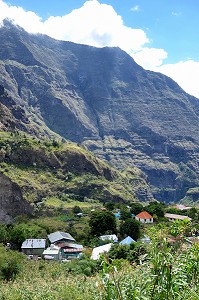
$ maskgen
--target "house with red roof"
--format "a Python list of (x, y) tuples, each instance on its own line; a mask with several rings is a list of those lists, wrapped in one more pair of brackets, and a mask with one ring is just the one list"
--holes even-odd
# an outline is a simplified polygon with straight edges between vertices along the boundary
[(153, 218), (148, 212), (144, 211), (135, 216), (135, 219), (141, 222), (142, 223), (153, 223)]

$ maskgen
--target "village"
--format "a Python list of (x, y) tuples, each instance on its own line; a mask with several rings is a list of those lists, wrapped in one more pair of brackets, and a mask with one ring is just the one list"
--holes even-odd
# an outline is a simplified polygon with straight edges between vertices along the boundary
[[(88, 244), (86, 247), (76, 242), (75, 238), (68, 232), (57, 231), (51, 233), (45, 238), (28, 238), (21, 244), (21, 252), (26, 255), (30, 259), (41, 260), (39, 259), (67, 262), (74, 259), (81, 258), (84, 252), (84, 250), (88, 248)], [(108, 230), (108, 234), (98, 235), (98, 247), (92, 247), (91, 259), (95, 260), (99, 259), (101, 254), (108, 253), (112, 246), (116, 244), (130, 246), (130, 244), (138, 242), (147, 244), (151, 242), (150, 238), (144, 234), (138, 238), (134, 239), (133, 229), (132, 232), (132, 236), (128, 235), (130, 231), (124, 232), (122, 239), (119, 240), (118, 236), (114, 233)], [(155, 222), (157, 222), (157, 215), (155, 215), (155, 221), (153, 215), (144, 210), (137, 214), (131, 214), (130, 218), (140, 223), (140, 226), (149, 226)], [(177, 214), (165, 212), (163, 220), (169, 222), (182, 221), (184, 220), (191, 224), (192, 218), (183, 214)], [(186, 237), (186, 241), (187, 245), (191, 245), (194, 242), (199, 242), (198, 232), (196, 229)], [(174, 210), (178, 210), (182, 213), (191, 209), (193, 207), (190, 207), (178, 204), (173, 207)], [(121, 218), (124, 212), (117, 208), (114, 212), (111, 212), (117, 221)], [(75, 214), (78, 218), (82, 218), (84, 214), (81, 211)], [(105, 208), (100, 208), (101, 212), (108, 210)], [(170, 237), (170, 241), (175, 242), (175, 238)], [(128, 205), (126, 209), (131, 209)], [(122, 222), (126, 222), (124, 217)], [(91, 212), (95, 212), (94, 208)], [(129, 215), (125, 218), (129, 219)], [(120, 238), (121, 238), (121, 234), (119, 234)]]

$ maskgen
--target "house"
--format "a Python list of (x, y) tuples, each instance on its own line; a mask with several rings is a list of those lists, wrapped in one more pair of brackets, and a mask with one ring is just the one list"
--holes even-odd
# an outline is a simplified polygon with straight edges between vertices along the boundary
[(106, 241), (110, 241), (116, 243), (118, 242), (118, 237), (114, 234), (110, 234), (112, 235), (103, 235), (99, 237), (101, 239), (99, 240)]
[(142, 223), (153, 223), (153, 218), (148, 212), (144, 211), (135, 216), (135, 219), (141, 222)]
[(44, 250), (42, 255), (44, 259), (49, 260), (61, 260), (62, 258), (61, 252), (61, 248), (53, 244), (51, 244), (50, 247), (49, 247), (45, 250)]
[(169, 219), (169, 221), (179, 220), (183, 220), (186, 219), (190, 221), (193, 220), (187, 216), (175, 214), (167, 213), (165, 213), (164, 216), (165, 218)]
[(124, 245), (129, 245), (134, 242), (136, 241), (134, 240), (129, 236), (126, 237), (126, 238), (122, 240), (119, 244)]
[(60, 248), (61, 248), (61, 252), (62, 258), (67, 259), (79, 258), (82, 253), (84, 249), (82, 245), (80, 244), (69, 243), (62, 245), (63, 244), (59, 244)]
[(91, 255), (91, 259), (96, 260), (98, 260), (99, 259), (101, 254), (106, 253), (108, 253), (110, 251), (111, 247), (113, 244), (114, 243), (110, 243), (108, 244), (94, 248)]
[(83, 250), (83, 246), (75, 243), (75, 239), (68, 233), (58, 231), (48, 235), (48, 238), (51, 244), (53, 244), (59, 247), (60, 249), (61, 255), (63, 259), (65, 259), (78, 258), (82, 252)]
[(52, 233), (48, 235), (48, 238), (51, 244), (54, 244), (59, 246), (59, 244), (65, 244), (73, 242), (72, 243), (76, 240), (68, 233), (62, 232), (61, 231), (57, 231), (57, 232)]
[(43, 252), (46, 247), (46, 239), (26, 239), (22, 244), (21, 249), (23, 254), (30, 255), (41, 256)]

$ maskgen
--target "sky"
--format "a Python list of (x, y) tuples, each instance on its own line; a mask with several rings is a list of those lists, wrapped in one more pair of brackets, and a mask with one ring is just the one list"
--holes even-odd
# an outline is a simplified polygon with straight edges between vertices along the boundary
[(199, 98), (199, 0), (83, 0), (0, 0), (0, 24), (4, 18), (12, 19), (17, 24), (29, 32), (46, 34), (56, 39), (70, 41), (100, 47), (108, 46), (112, 47), (116, 46), (121, 48), (134, 58), (137, 63), (146, 69), (163, 73), (176, 81), (186, 92)]

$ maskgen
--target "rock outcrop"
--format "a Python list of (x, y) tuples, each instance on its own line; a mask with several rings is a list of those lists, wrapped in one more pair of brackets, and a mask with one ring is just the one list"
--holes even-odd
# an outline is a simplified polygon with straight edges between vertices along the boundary
[(23, 198), (22, 193), (20, 188), (17, 184), (13, 182), (6, 176), (0, 172), (0, 223), (8, 223), (12, 221), (14, 217), (21, 215), (30, 214), (32, 210), (30, 204), (26, 201)]

